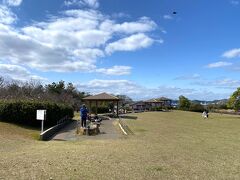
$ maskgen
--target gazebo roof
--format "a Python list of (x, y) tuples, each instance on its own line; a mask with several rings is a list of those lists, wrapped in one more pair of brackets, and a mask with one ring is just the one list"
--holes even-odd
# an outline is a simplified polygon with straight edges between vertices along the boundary
[(120, 99), (117, 97), (113, 96), (106, 93), (101, 93), (96, 95), (90, 96), (83, 98), (83, 100), (95, 100), (110, 101), (117, 101)]

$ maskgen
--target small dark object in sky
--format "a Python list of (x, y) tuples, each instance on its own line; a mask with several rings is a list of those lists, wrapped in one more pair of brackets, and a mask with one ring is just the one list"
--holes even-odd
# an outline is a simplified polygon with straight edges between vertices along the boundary
[(172, 13), (175, 15), (178, 13), (175, 11)]

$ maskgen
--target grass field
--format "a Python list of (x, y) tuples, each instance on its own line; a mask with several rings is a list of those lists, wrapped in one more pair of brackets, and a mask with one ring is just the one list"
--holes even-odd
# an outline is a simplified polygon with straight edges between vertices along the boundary
[(137, 120), (126, 120), (126, 122), (136, 135), (116, 140), (86, 140), (78, 142), (63, 142), (55, 141), (45, 142), (37, 141), (35, 137), (39, 130), (32, 130), (0, 122), (0, 179), (165, 179), (240, 179), (240, 117), (236, 116), (215, 114), (210, 114), (210, 119), (206, 120), (201, 118), (201, 114), (188, 112), (175, 111), (173, 112), (154, 112), (134, 114), (131, 116), (137, 116)]

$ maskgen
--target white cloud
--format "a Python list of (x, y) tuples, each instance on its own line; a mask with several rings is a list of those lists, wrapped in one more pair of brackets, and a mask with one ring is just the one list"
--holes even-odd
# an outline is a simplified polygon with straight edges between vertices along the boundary
[(29, 38), (29, 37), (17, 34), (11, 33), (0, 33), (0, 50), (1, 58), (9, 61), (15, 64), (23, 64), (33, 68), (38, 69), (45, 71), (55, 71), (59, 72), (70, 71), (87, 71), (96, 67), (91, 60), (85, 59), (80, 61), (74, 60), (74, 56), (68, 51), (62, 48), (54, 47), (47, 46)]
[(98, 58), (98, 57), (102, 57), (104, 56), (104, 52), (102, 50), (95, 48), (97, 49), (93, 48), (87, 48), (85, 49), (78, 49), (73, 51), (73, 54), (79, 58), (82, 59), (89, 59), (89, 62), (92, 58), (92, 60)]
[(240, 57), (240, 48), (234, 48), (236, 49), (232, 49), (228, 51), (224, 52), (223, 57), (231, 59), (230, 58)]
[[(105, 15), (98, 11), (91, 9), (83, 10), (79, 9), (63, 11), (59, 17), (53, 16), (41, 22), (35, 22), (19, 29), (11, 25), (18, 18), (6, 6), (0, 6), (3, 7), (2, 14), (0, 8), (0, 60), (3, 60), (8, 63), (24, 65), (31, 68), (43, 71), (68, 72), (76, 71), (79, 72), (97, 72), (96, 64), (98, 59), (107, 55), (105, 50), (108, 49), (108, 55), (118, 50), (125, 51), (132, 51), (147, 47), (158, 41), (153, 39), (142, 32), (151, 32), (155, 30), (157, 26), (157, 24), (149, 18), (145, 17), (140, 18), (136, 21), (118, 23), (110, 19), (110, 16)], [(102, 68), (109, 73), (122, 74), (115, 69)], [(122, 73), (127, 75), (127, 69)], [(127, 45), (125, 49), (121, 45)]]
[(167, 34), (167, 32), (164, 28), (160, 28), (160, 30), (163, 34)]
[(146, 17), (143, 17), (138, 20), (139, 21), (133, 22), (126, 22), (119, 24), (114, 24), (114, 22), (112, 21), (106, 21), (102, 23), (100, 28), (103, 30), (108, 31), (124, 33), (129, 34), (138, 33), (143, 32), (141, 33), (152, 31), (157, 27), (156, 23), (150, 19)]
[(64, 3), (66, 6), (71, 6), (75, 5), (76, 7), (76, 5), (81, 7), (84, 6), (95, 9), (99, 7), (99, 3), (98, 0), (65, 0)]
[(142, 33), (138, 33), (125, 38), (119, 40), (115, 42), (113, 42), (107, 45), (106, 50), (107, 53), (110, 54), (116, 51), (133, 51), (144, 48), (151, 46), (154, 42), (154, 40), (146, 35)]
[(9, 64), (0, 64), (0, 75), (4, 77), (10, 78), (14, 80), (18, 80), (22, 81), (29, 80), (38, 80), (42, 81), (43, 80), (45, 81), (46, 79), (39, 76), (35, 75), (30, 72), (25, 68), (21, 66)]
[(22, 0), (3, 0), (3, 3), (9, 6), (20, 6), (22, 2)]
[(81, 0), (90, 7), (93, 8), (98, 8), (99, 7), (99, 3), (98, 0)]
[(232, 0), (229, 2), (233, 5), (239, 5), (240, 3), (238, 0)]
[(128, 18), (132, 17), (128, 14), (121, 12), (117, 13), (113, 13), (112, 16), (114, 18)]
[(213, 100), (228, 99), (232, 93), (233, 92), (226, 92), (222, 93), (222, 92), (209, 91), (208, 88), (206, 89), (199, 89), (199, 90), (194, 92), (189, 95), (187, 95), (188, 98), (192, 100), (196, 100), (196, 99), (198, 100), (209, 101)]
[(191, 99), (208, 100), (212, 100), (226, 98), (231, 94), (225, 93), (217, 93), (209, 91), (206, 89), (197, 90), (193, 89), (181, 88), (173, 86), (172, 87), (166, 86), (161, 86), (154, 88), (150, 88), (142, 86), (131, 81), (125, 80), (107, 80), (95, 79), (85, 83), (81, 83), (75, 84), (78, 88), (80, 90), (89, 92), (95, 94), (103, 92), (111, 93), (116, 95), (120, 94), (124, 94), (127, 95), (136, 100), (140, 100), (160, 97), (163, 96), (168, 97), (174, 99), (178, 99), (179, 95), (183, 95)]
[(128, 66), (114, 66), (111, 68), (101, 68), (96, 70), (96, 72), (101, 73), (107, 75), (128, 75), (132, 72), (131, 71), (132, 68)]
[(201, 76), (198, 74), (197, 73), (190, 75), (186, 75), (180, 76), (175, 78), (175, 80), (192, 80), (199, 79)]
[(229, 62), (225, 62), (222, 61), (213, 63), (207, 65), (207, 68), (218, 68), (223, 67), (230, 66), (233, 64)]
[(236, 80), (228, 78), (224, 78), (224, 79), (217, 80), (212, 83), (212, 85), (216, 86), (216, 87), (231, 88), (236, 88), (240, 87), (240, 80)]
[(170, 15), (164, 15), (163, 18), (167, 20), (172, 20), (174, 18)]
[(12, 12), (8, 7), (1, 5), (0, 6), (0, 26), (2, 22), (2, 24), (11, 24), (15, 22), (17, 18), (15, 14), (13, 13)]
[(191, 83), (194, 85), (197, 85), (211, 87), (227, 89), (234, 89), (240, 87), (240, 80), (233, 79), (229, 78), (217, 78), (219, 79), (211, 80), (204, 80)]
[(79, 83), (75, 85), (80, 89), (78, 90), (82, 90), (93, 93), (97, 93), (104, 92), (118, 94), (126, 94), (127, 91), (128, 94), (134, 94), (134, 92), (138, 91), (137, 87), (138, 87), (136, 84), (130, 81), (126, 80), (105, 80), (95, 79), (85, 83)]

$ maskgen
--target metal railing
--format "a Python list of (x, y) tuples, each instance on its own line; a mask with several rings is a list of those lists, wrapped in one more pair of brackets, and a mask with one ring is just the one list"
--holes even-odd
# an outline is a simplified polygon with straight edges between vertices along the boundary
[(64, 117), (57, 121), (57, 125), (60, 124), (64, 123), (69, 120), (69, 119), (68, 115)]

